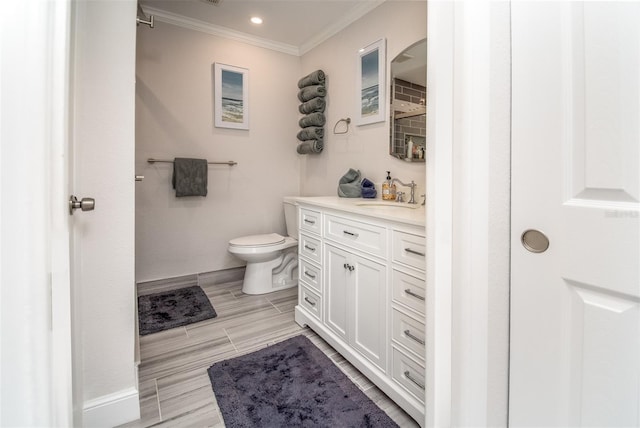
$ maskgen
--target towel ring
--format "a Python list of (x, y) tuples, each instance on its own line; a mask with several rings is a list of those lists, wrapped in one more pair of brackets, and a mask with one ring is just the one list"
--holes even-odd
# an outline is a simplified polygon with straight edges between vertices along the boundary
[[(347, 118), (343, 118), (338, 120), (334, 126), (333, 130), (333, 134), (339, 135), (337, 134), (344, 134), (348, 133), (349, 129), (349, 125), (351, 122), (351, 120), (348, 116)], [(346, 130), (343, 132), (336, 132), (336, 129), (339, 123), (342, 123), (340, 122), (345, 122), (346, 124)]]

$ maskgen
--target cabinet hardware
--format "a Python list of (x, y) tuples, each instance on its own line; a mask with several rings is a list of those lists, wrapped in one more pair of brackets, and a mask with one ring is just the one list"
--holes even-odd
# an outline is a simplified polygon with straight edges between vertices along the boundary
[(422, 256), (424, 257), (425, 255), (424, 253), (414, 250), (410, 248), (405, 248), (405, 251), (409, 253), (417, 255)]
[(405, 371), (404, 374), (405, 377), (410, 381), (423, 390), (425, 389), (425, 386), (417, 380), (412, 377), (409, 371)]
[(313, 225), (315, 224), (315, 221), (314, 220), (310, 220), (305, 218), (304, 221), (306, 223)]
[(304, 247), (306, 249), (310, 251), (315, 252), (316, 250), (316, 248), (311, 247), (305, 244)]
[(344, 268), (350, 270), (348, 271), (352, 271), (356, 268), (355, 267), (347, 263), (346, 262), (343, 266)]
[(423, 345), (425, 345), (425, 341), (419, 338), (411, 333), (408, 329), (404, 331), (404, 334), (409, 338)]
[(316, 277), (316, 276), (311, 274), (307, 271), (305, 271), (304, 274), (310, 278), (313, 279), (317, 278)]
[(304, 297), (304, 300), (309, 304), (312, 306), (315, 306), (316, 304), (316, 303), (310, 300), (306, 297)]
[(355, 267), (351, 265), (348, 266), (349, 271), (351, 271), (355, 270)]
[(343, 233), (353, 237), (357, 238), (359, 235), (360, 234), (352, 232), (345, 230), (344, 229)]
[(425, 299), (425, 297), (420, 295), (413, 292), (409, 289), (404, 289), (405, 293), (420, 300), (424, 301)]

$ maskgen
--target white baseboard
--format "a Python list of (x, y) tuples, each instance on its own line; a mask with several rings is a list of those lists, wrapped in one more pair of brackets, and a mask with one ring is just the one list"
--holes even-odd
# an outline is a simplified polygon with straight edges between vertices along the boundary
[(134, 388), (129, 388), (115, 393), (96, 398), (85, 402), (83, 408), (83, 426), (90, 428), (114, 427), (129, 422), (140, 419), (139, 394), (138, 390)]

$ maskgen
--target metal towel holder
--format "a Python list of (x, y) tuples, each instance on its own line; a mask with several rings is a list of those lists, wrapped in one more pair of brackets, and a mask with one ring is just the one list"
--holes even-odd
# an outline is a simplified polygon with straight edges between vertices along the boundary
[[(159, 159), (149, 158), (148, 157), (147, 162), (151, 164), (158, 162), (163, 163), (172, 163), (175, 161), (171, 160), (165, 160)], [(233, 161), (228, 161), (224, 162), (208, 162), (208, 164), (216, 164), (233, 166), (238, 164), (237, 162)]]

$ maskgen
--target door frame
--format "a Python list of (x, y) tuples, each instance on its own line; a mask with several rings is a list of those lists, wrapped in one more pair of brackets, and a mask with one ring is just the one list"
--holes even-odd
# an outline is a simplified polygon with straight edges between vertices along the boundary
[(428, 3), (427, 142), (427, 355), (426, 426), (507, 426), (508, 414), (510, 226), (510, 96), (510, 3), (484, 0)]

